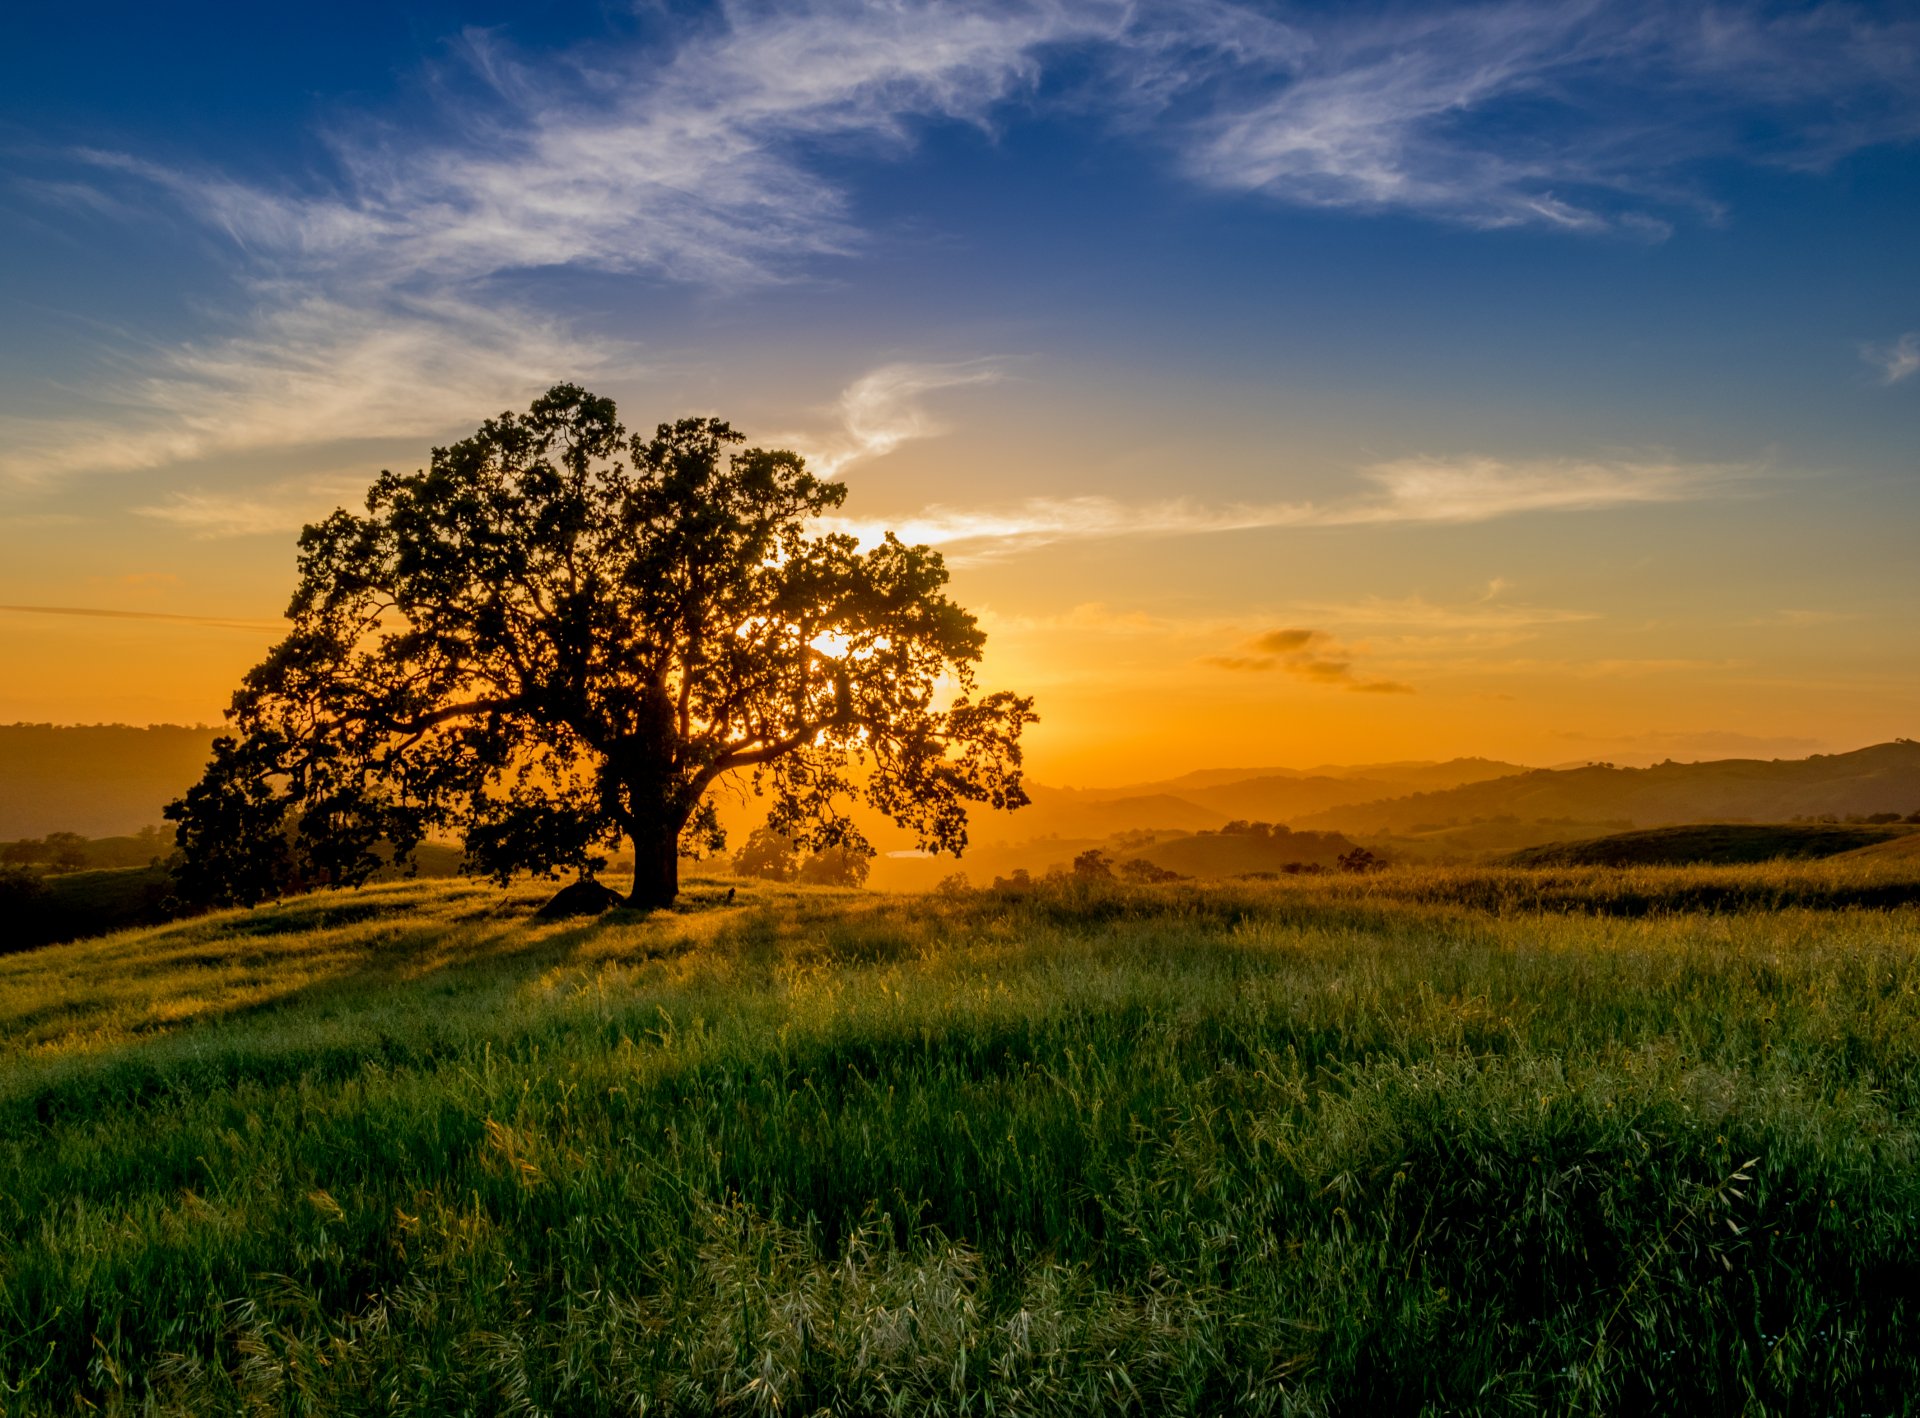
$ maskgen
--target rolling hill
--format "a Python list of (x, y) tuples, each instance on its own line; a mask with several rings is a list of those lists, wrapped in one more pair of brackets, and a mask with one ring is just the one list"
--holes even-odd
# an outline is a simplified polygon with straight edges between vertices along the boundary
[(1843, 816), (1920, 810), (1920, 743), (1903, 739), (1842, 754), (1817, 755), (1801, 760), (1723, 760), (1684, 764), (1669, 762), (1642, 769), (1623, 769), (1601, 764), (1571, 769), (1541, 770), (1442, 790), (1326, 809), (1297, 820), (1293, 826), (1350, 832), (1409, 833), (1442, 825), (1509, 818), (1528, 820), (1630, 821), (1640, 828), (1715, 821), (1781, 822), (1796, 817), (1828, 815)]
[(1702, 824), (1651, 829), (1577, 841), (1553, 843), (1517, 851), (1505, 860), (1516, 866), (1591, 866), (1614, 867), (1709, 864), (1723, 865), (1832, 857), (1920, 837), (1914, 828), (1890, 826), (1801, 824)]

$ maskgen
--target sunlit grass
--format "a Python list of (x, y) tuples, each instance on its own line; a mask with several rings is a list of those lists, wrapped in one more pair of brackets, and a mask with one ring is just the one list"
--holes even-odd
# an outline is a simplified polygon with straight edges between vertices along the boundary
[(1702, 871), (1402, 873), (1203, 888), (1090, 889), (910, 898), (692, 882), (682, 912), (544, 925), (527, 917), (544, 892), (448, 883), (383, 885), (0, 960), (0, 1406), (11, 1412), (150, 1404), (182, 1412), (1132, 1412), (1508, 1410), (1899, 1411), (1920, 1375), (1912, 1335), (1920, 1267), (1920, 910), (1848, 907), (1901, 886), (1889, 873), (1801, 866)]

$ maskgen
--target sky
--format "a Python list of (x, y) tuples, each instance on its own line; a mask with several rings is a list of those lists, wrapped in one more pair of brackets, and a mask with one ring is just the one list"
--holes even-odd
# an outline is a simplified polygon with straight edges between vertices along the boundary
[(846, 482), (845, 524), (938, 545), (989, 636), (984, 681), (1038, 698), (1028, 767), (1046, 783), (1121, 784), (1195, 769), (1482, 755), (1526, 763), (1805, 756), (1920, 733), (1920, 17), (1910, 5), (1273, 5), (1252, 0), (554, 4), (12, 7), (0, 24), (0, 721), (216, 722), (240, 676), (278, 635), (300, 526), (563, 379), (616, 398), (629, 427), (710, 413)]

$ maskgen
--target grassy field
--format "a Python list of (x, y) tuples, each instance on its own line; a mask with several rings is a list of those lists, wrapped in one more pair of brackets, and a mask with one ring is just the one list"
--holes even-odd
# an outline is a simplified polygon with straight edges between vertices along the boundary
[(879, 896), (695, 881), (677, 913), (544, 926), (526, 918), (543, 893), (454, 882), (392, 883), (0, 959), (0, 1412), (527, 1413), (1912, 1412), (1920, 1389), (1920, 917), (1914, 863), (1625, 871), (1416, 871), (1206, 887), (1047, 887), (1022, 895)]

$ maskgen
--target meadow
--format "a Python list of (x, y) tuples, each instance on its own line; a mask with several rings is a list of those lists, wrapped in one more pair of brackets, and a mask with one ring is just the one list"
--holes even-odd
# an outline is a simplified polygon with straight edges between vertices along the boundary
[(1913, 864), (1798, 863), (1706, 869), (1427, 870), (1200, 886), (1086, 883), (902, 897), (695, 879), (675, 912), (546, 925), (528, 918), (549, 887), (396, 882), (0, 957), (0, 1413), (884, 1413), (1907, 1412), (1920, 1388), (1920, 905)]

